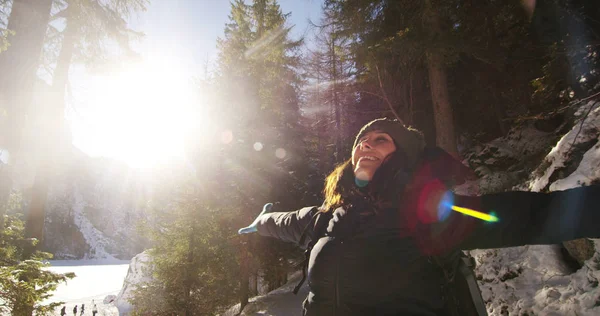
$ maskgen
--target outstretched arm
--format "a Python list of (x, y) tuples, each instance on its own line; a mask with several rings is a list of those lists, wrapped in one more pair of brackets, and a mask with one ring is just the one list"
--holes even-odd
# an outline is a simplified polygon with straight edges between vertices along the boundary
[(267, 213), (270, 213), (273, 205), (272, 203), (268, 203), (263, 206), (263, 210), (262, 211), (257, 217), (249, 226), (242, 228), (238, 230), (238, 234), (245, 234), (257, 232), (257, 226), (261, 216)]
[(574, 239), (587, 237), (600, 238), (600, 186), (589, 186), (548, 193), (526, 192), (508, 192), (486, 195), (479, 197), (455, 196), (454, 205), (470, 208), (488, 213), (493, 212), (499, 218), (499, 222), (486, 222), (453, 212), (450, 222), (454, 221), (458, 225), (457, 237), (459, 249), (496, 248), (518, 246), (529, 244), (554, 244)]
[[(272, 237), (288, 242), (293, 242), (299, 244), (302, 234), (314, 215), (319, 209), (315, 207), (306, 207), (294, 212), (279, 212), (271, 213), (272, 205), (273, 204), (269, 203), (263, 207), (263, 210), (255, 220), (249, 226), (242, 228), (237, 232), (240, 234), (244, 234), (256, 232), (263, 236)], [(301, 247), (305, 247), (307, 245), (300, 245)]]
[[(315, 207), (306, 207), (297, 211), (289, 212), (280, 212), (265, 214), (259, 217), (257, 226), (258, 232), (261, 236), (273, 237), (281, 240), (287, 242), (299, 243), (303, 232), (306, 227), (310, 222), (313, 216), (319, 209)], [(307, 245), (298, 245), (304, 247)]]

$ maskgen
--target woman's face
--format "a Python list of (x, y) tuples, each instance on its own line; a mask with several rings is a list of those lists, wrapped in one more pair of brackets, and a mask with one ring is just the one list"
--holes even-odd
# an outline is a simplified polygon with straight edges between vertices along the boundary
[(396, 151), (396, 147), (392, 139), (388, 134), (381, 131), (372, 131), (365, 134), (359, 141), (357, 145), (353, 150), (352, 157), (352, 163), (355, 176), (359, 179), (365, 181), (369, 181), (372, 179), (375, 172), (385, 160), (387, 156)]

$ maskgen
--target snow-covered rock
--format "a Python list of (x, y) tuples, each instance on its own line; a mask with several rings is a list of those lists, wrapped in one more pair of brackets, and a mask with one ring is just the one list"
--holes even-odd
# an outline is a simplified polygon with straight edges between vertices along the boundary
[[(564, 244), (586, 242), (592, 245), (591, 254), (583, 262), (582, 267), (576, 270), (566, 263), (563, 245), (517, 247), (513, 248), (469, 251), (478, 263), (475, 271), (490, 315), (600, 315), (600, 290), (598, 286), (600, 274), (600, 258), (598, 241), (589, 242), (585, 239)], [(568, 132), (560, 137), (555, 145), (526, 180), (516, 184), (513, 190), (549, 191), (562, 190), (600, 182), (600, 147), (597, 143), (600, 136), (600, 102), (587, 102), (589, 103), (576, 105), (575, 123)], [(509, 147), (518, 148), (535, 148), (540, 140), (525, 136)], [(503, 188), (491, 186), (491, 191)], [(487, 181), (481, 185), (488, 185), (493, 182)]]
[[(588, 185), (599, 181), (600, 177), (600, 144), (598, 144), (600, 133), (600, 102), (590, 101), (585, 106), (581, 106), (575, 115), (579, 118), (576, 123), (568, 133), (564, 135), (546, 157), (538, 172), (529, 183), (529, 187), (531, 191), (542, 191), (549, 185), (549, 191), (563, 190), (576, 187)], [(561, 176), (561, 171), (569, 172), (557, 181), (556, 178)], [(583, 115), (589, 112), (585, 118)]]
[(469, 149), (464, 154), (465, 159), (463, 163), (469, 166), (478, 175), (479, 179), (459, 188), (460, 192), (485, 193), (504, 191), (521, 182), (524, 177), (538, 166), (547, 148), (551, 147), (559, 136), (557, 133), (561, 130), (561, 124), (549, 131), (540, 130), (535, 122), (525, 122), (518, 126), (511, 128), (507, 135)]
[(105, 304), (109, 304), (112, 303), (116, 300), (116, 296), (114, 295), (108, 295), (103, 299), (103, 303)]
[(135, 285), (150, 281), (151, 277), (147, 273), (149, 263), (151, 259), (147, 251), (145, 251), (137, 255), (131, 260), (128, 271), (121, 290), (115, 300), (115, 305), (117, 306), (120, 315), (127, 315), (132, 311), (133, 307), (128, 300), (132, 298)]

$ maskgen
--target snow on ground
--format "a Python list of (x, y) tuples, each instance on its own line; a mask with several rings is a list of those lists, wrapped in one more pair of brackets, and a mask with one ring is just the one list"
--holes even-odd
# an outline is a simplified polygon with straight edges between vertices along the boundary
[(298, 271), (290, 276), (287, 284), (267, 294), (250, 298), (248, 304), (240, 314), (240, 304), (237, 304), (226, 311), (222, 316), (237, 316), (258, 315), (264, 316), (291, 315), (302, 315), (302, 303), (308, 294), (309, 290), (308, 285), (308, 281), (304, 283), (297, 295), (293, 295), (293, 290), (302, 277), (302, 272)]
[[(51, 266), (46, 269), (59, 273), (75, 272), (76, 277), (64, 283), (59, 285), (53, 296), (43, 303), (59, 301), (65, 302), (67, 315), (72, 315), (73, 306), (78, 305), (78, 314), (80, 316), (81, 304), (85, 304), (85, 313), (82, 315), (92, 315), (92, 299), (98, 308), (98, 315), (104, 315), (108, 316), (119, 315), (117, 308), (113, 303), (103, 303), (104, 299), (109, 295), (117, 295), (122, 287), (129, 265), (127, 260), (105, 260), (58, 260), (50, 261)], [(55, 310), (55, 315), (60, 315), (60, 309), (62, 306)]]
[(583, 268), (572, 274), (562, 261), (559, 246), (555, 245), (549, 246), (538, 245), (502, 249), (482, 250), (476, 250), (469, 252), (477, 261), (476, 275), (480, 278), (479, 285), (490, 316), (503, 315), (600, 315), (598, 279), (600, 275), (597, 266), (598, 254), (587, 262)]

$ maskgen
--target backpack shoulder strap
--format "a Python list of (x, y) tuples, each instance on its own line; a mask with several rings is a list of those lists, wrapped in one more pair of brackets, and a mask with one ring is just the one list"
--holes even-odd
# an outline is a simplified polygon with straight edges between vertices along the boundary
[(305, 242), (309, 232), (310, 232), (311, 238), (309, 242), (305, 251), (305, 256), (303, 264), (303, 276), (299, 283), (296, 286), (293, 291), (294, 294), (297, 294), (300, 288), (306, 279), (307, 270), (311, 252), (313, 247), (320, 238), (320, 237), (325, 236), (326, 232), (327, 225), (331, 217), (331, 212), (321, 211), (323, 210), (317, 210), (307, 225), (304, 229), (299, 242), (302, 246)]
[[(312, 216), (311, 220), (309, 222), (305, 227), (300, 238), (299, 243), (300, 247), (306, 243), (306, 238), (309, 237), (309, 233), (312, 236), (318, 236), (320, 232), (320, 229), (323, 229), (323, 223), (326, 216), (323, 215), (327, 213), (315, 207), (313, 208), (315, 212)], [(312, 243), (315, 238), (311, 238), (308, 245)]]
[(458, 267), (460, 275), (464, 276), (465, 280), (467, 283), (469, 291), (474, 307), (476, 311), (478, 316), (484, 316), (488, 315), (487, 313), (486, 306), (477, 283), (476, 277), (474, 271), (474, 262), (469, 257), (465, 256), (461, 256), (460, 261)]
[(445, 256), (432, 256), (433, 260), (440, 267), (444, 274), (444, 282), (442, 286), (442, 291), (447, 308), (451, 315), (458, 316), (468, 315), (477, 316), (487, 316), (486, 306), (481, 294), (474, 272), (474, 263), (471, 258), (467, 256), (461, 251), (457, 250)]

